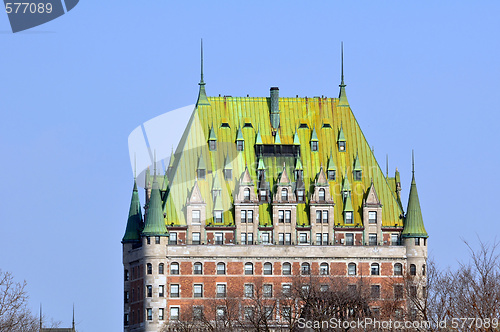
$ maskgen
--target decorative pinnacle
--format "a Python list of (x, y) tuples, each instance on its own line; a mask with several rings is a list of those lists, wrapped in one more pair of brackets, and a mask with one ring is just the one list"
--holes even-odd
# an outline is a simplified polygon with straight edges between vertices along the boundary
[(415, 172), (414, 167), (414, 151), (412, 148), (412, 175), (413, 177)]
[(345, 87), (344, 81), (343, 64), (343, 58), (344, 54), (343, 47), (343, 42), (341, 42), (341, 82), (340, 87)]
[(203, 39), (201, 39), (201, 77), (199, 85), (205, 85), (205, 83), (203, 77)]

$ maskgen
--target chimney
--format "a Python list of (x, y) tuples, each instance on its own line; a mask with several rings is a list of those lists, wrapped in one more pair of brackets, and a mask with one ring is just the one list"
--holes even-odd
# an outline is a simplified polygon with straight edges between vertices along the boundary
[(271, 87), (270, 90), (271, 112), (270, 116), (271, 124), (273, 128), (273, 131), (277, 131), (278, 128), (280, 123), (279, 98), (279, 88), (277, 87)]

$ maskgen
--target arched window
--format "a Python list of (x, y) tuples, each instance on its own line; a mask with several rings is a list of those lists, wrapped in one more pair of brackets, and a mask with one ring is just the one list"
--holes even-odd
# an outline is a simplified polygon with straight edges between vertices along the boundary
[(164, 274), (164, 264), (162, 263), (160, 263), (158, 267), (158, 273), (160, 274)]
[(320, 266), (320, 274), (323, 275), (328, 275), (329, 271), (329, 268), (328, 263), (321, 263)]
[(356, 268), (356, 264), (354, 263), (349, 263), (348, 266), (348, 275), (356, 275), (357, 273)]
[(425, 276), (426, 274), (426, 265), (424, 265), (426, 264), (422, 265), (422, 275)]
[(225, 263), (221, 262), (220, 261), (217, 265), (217, 273), (218, 275), (222, 275), (226, 274), (226, 270)]
[(264, 276), (265, 275), (272, 275), (272, 264), (270, 263), (265, 263), (263, 269)]
[(251, 189), (248, 188), (244, 189), (244, 200), (248, 201), (249, 199), (250, 201), (250, 190)]
[(310, 273), (310, 264), (308, 263), (302, 263), (301, 268), (301, 273), (304, 275), (309, 275)]
[(244, 269), (245, 271), (245, 275), (253, 275), (253, 264), (251, 263), (245, 263)]
[(325, 190), (323, 189), (319, 189), (319, 201), (324, 201), (325, 199)]
[(380, 270), (379, 265), (378, 263), (374, 263), (372, 264), (371, 265), (371, 275), (380, 275)]
[(415, 276), (416, 274), (416, 265), (412, 264), (410, 266), (410, 275)]
[(126, 268), (126, 270), (124, 270), (124, 281), (128, 281), (129, 279), (129, 272)]
[(394, 275), (402, 275), (402, 264), (398, 263), (397, 262), (394, 266)]
[(285, 275), (291, 275), (291, 264), (287, 262), (285, 263), (283, 263), (282, 268), (282, 274)]
[(175, 263), (171, 263), (170, 272), (173, 275), (178, 275), (179, 273), (179, 264), (174, 262)]
[(288, 190), (285, 188), (284, 187), (281, 191), (281, 200), (283, 201), (287, 201), (288, 199)]
[(147, 274), (152, 274), (152, 265), (151, 263), (147, 263)]
[(194, 274), (203, 274), (203, 268), (202, 263), (198, 262), (197, 261), (194, 265)]

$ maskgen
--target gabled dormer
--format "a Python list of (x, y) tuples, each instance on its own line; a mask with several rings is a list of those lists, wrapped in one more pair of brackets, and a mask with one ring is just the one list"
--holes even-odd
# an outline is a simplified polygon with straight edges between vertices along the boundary
[(219, 171), (216, 171), (214, 177), (212, 185), (212, 195), (214, 202), (216, 198), (221, 196), (222, 186), (221, 182), (220, 177)]
[(339, 152), (345, 152), (346, 150), (346, 141), (343, 130), (342, 123), (339, 132), (337, 141), (338, 149)]
[(206, 165), (203, 157), (203, 153), (201, 153), (199, 159), (198, 158), (197, 175), (197, 179), (201, 180), (205, 180), (206, 178)]
[(367, 193), (366, 197), (363, 201), (363, 220), (364, 226), (377, 226), (377, 233), (380, 233), (380, 228), (382, 224), (382, 205), (376, 191), (375, 186), (372, 178), (372, 181)]
[(312, 152), (317, 152), (319, 149), (319, 142), (315, 127), (314, 126), (311, 136), (310, 143), (310, 147)]
[(333, 159), (332, 153), (331, 152), (329, 159), (327, 167), (327, 177), (329, 181), (332, 181), (336, 180), (336, 166)]
[(354, 181), (361, 181), (362, 179), (362, 170), (361, 165), (359, 159), (358, 153), (357, 152), (356, 157), (354, 162), (353, 171), (353, 177)]
[(350, 183), (347, 177), (347, 173), (345, 171), (344, 175), (344, 179), (343, 180), (341, 192), (344, 200), (349, 196), (350, 196), (351, 190)]
[(244, 151), (244, 139), (242, 134), (241, 127), (238, 127), (236, 139), (236, 147), (237, 151)]
[(286, 166), (284, 162), (283, 166), (283, 170), (279, 176), (277, 181), (276, 192), (274, 197), (274, 201), (280, 203), (287, 203), (295, 200), (293, 198), (292, 187), (292, 183), (287, 173)]
[(231, 181), (233, 177), (233, 173), (232, 159), (231, 159), (228, 154), (225, 159), (225, 164), (223, 174), (224, 172), (224, 180), (229, 181)]
[(195, 183), (192, 190), (187, 203), (190, 204), (205, 204), (205, 203), (202, 197), (201, 192), (198, 185), (198, 181), (195, 181)]
[(330, 189), (328, 181), (322, 165), (316, 177), (314, 188), (311, 199), (311, 203), (320, 204), (334, 204), (330, 194)]
[(296, 159), (295, 168), (295, 180), (302, 179), (303, 181), (303, 166), (301, 161), (300, 154), (299, 154)]
[(245, 171), (244, 171), (239, 184), (238, 192), (236, 200), (240, 202), (244, 202), (248, 203), (251, 202), (255, 202), (258, 200), (257, 199), (254, 188), (254, 183), (249, 173), (248, 167), (245, 167)]
[(210, 151), (216, 151), (217, 149), (217, 139), (213, 125), (213, 123), (209, 132), (209, 136), (208, 140), (209, 148)]

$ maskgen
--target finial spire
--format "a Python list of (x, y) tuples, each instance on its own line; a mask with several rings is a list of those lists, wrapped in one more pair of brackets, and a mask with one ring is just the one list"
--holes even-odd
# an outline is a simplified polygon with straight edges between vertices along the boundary
[(386, 177), (388, 177), (389, 165), (389, 161), (388, 154), (386, 154)]
[(74, 332), (75, 330), (75, 313), (74, 302), (73, 304), (73, 311), (72, 324), (72, 328)]
[(210, 104), (207, 97), (205, 89), (205, 86), (203, 70), (204, 61), (203, 56), (203, 41), (201, 38), (201, 63), (200, 61), (201, 67), (201, 73), (199, 85), (200, 86), (198, 98), (196, 106), (197, 105), (205, 105), (209, 106)]
[(40, 302), (40, 317), (39, 321), (40, 327), (40, 331), (42, 328), (42, 305)]
[(203, 39), (201, 39), (201, 77), (199, 85), (205, 85), (204, 81), (203, 72)]
[(415, 172), (414, 167), (414, 151), (412, 148), (412, 175), (413, 177)]
[(345, 87), (344, 80), (343, 63), (344, 52), (343, 49), (343, 42), (341, 42), (341, 85), (339, 86), (344, 87)]
[(343, 42), (341, 42), (341, 84), (339, 85), (340, 89), (339, 96), (339, 106), (349, 106), (349, 104), (347, 100), (345, 89), (344, 76), (344, 61), (343, 59), (344, 57)]

